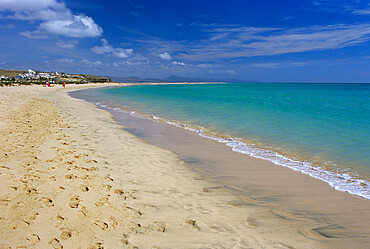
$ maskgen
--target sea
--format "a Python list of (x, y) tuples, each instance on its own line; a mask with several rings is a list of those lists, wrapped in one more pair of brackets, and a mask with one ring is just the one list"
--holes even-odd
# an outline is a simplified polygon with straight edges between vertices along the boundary
[(74, 96), (94, 102), (98, 106), (120, 112), (193, 131), (201, 136), (218, 141), (238, 153), (270, 161), (279, 166), (302, 172), (327, 183), (335, 189), (370, 199), (370, 84), (332, 84), (310, 83), (222, 83), (218, 84), (179, 84), (139, 85), (81, 90), (73, 93)]

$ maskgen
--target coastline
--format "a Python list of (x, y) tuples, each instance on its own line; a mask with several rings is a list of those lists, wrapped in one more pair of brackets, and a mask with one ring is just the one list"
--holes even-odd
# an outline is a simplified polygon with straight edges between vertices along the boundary
[[(241, 199), (215, 182), (206, 181), (190, 169), (172, 152), (144, 142), (124, 129), (113, 119), (110, 113), (100, 110), (93, 104), (67, 97), (64, 90), (57, 87), (53, 89), (32, 86), (1, 89), (1, 130), (4, 146), (1, 164), (2, 207), (0, 225), (1, 229), (1, 244), (9, 246), (33, 246), (37, 248), (58, 247), (73, 248), (77, 246), (95, 248), (105, 246), (111, 248), (137, 246), (141, 248), (154, 247), (198, 248), (206, 246), (220, 248), (262, 248), (325, 248), (334, 245), (345, 249), (351, 242), (357, 248), (362, 248), (370, 238), (361, 237), (356, 240), (346, 237), (329, 238), (321, 235), (319, 224), (306, 216), (300, 218), (305, 221), (300, 223), (282, 209), (278, 211), (257, 201)], [(290, 171), (289, 175), (297, 180), (312, 182), (308, 177), (297, 177), (299, 173)], [(356, 200), (344, 193), (335, 194), (345, 201)], [(287, 169), (277, 169), (273, 172), (287, 173)], [(362, 225), (361, 229), (369, 227)]]
[(181, 121), (162, 118), (156, 114), (149, 113), (142, 110), (138, 110), (128, 107), (123, 106), (118, 103), (111, 102), (86, 95), (80, 95), (77, 91), (73, 96), (81, 99), (85, 99), (107, 111), (121, 113), (128, 113), (133, 116), (140, 118), (148, 119), (155, 122), (159, 122), (192, 131), (203, 137), (217, 141), (229, 147), (234, 151), (240, 153), (260, 159), (272, 162), (278, 166), (286, 167), (322, 181), (326, 183), (331, 187), (339, 191), (343, 191), (370, 200), (368, 180), (365, 175), (358, 174), (355, 170), (343, 167), (336, 167), (336, 163), (325, 161), (311, 160), (307, 155), (303, 156), (292, 151), (282, 151), (272, 147), (267, 144), (263, 144), (258, 141), (251, 141), (244, 138), (234, 137), (229, 136), (222, 133), (218, 133), (201, 126), (194, 124), (185, 123)]
[[(331, 245), (337, 248), (344, 247), (351, 247), (357, 238), (360, 240), (368, 238), (369, 226), (365, 223), (370, 218), (367, 210), (368, 200), (330, 187), (327, 183), (312, 177), (265, 160), (236, 153), (216, 139), (212, 140), (199, 136), (198, 132), (187, 128), (180, 124), (177, 128), (156, 117), (145, 115), (143, 119), (139, 112), (132, 114), (129, 109), (124, 111), (118, 106), (106, 106), (102, 103), (96, 105), (102, 109), (111, 112), (115, 120), (122, 123), (131, 132), (145, 141), (174, 152), (186, 162), (190, 162), (188, 166), (211, 182), (215, 182), (232, 191), (237, 195), (246, 197), (249, 203), (250, 199), (257, 200), (262, 206), (268, 206), (273, 209), (280, 209), (278, 213), (283, 210), (290, 220), (311, 219), (318, 221), (321, 228), (316, 230), (321, 236), (335, 238), (332, 242), (342, 240), (339, 244)], [(351, 236), (356, 236), (355, 240), (351, 241)], [(204, 157), (205, 152), (210, 152)], [(153, 138), (149, 138), (153, 132)], [(217, 150), (211, 150), (216, 146)], [(158, 137), (162, 134), (163, 138)], [(166, 140), (161, 142), (157, 140)]]

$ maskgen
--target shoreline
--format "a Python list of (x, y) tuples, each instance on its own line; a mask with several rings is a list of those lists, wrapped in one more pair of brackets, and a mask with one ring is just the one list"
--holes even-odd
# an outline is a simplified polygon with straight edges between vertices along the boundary
[(301, 173), (309, 175), (311, 177), (321, 180), (337, 191), (342, 191), (365, 199), (370, 200), (370, 196), (368, 188), (365, 188), (369, 182), (358, 175), (354, 172), (342, 171), (326, 169), (324, 164), (317, 165), (317, 162), (314, 163), (306, 159), (301, 159), (292, 155), (281, 154), (281, 153), (272, 150), (266, 146), (259, 146), (244, 140), (223, 135), (224, 134), (217, 134), (202, 127), (191, 126), (191, 125), (177, 121), (169, 120), (149, 114), (144, 114), (139, 111), (141, 110), (133, 110), (127, 107), (105, 104), (98, 100), (94, 100), (92, 103), (104, 109), (109, 111), (124, 112), (136, 117), (150, 120), (155, 122), (159, 122), (194, 132), (200, 136), (209, 139), (214, 140), (227, 146), (232, 148), (233, 151), (247, 155), (258, 159), (270, 161), (276, 165), (288, 168)]
[[(335, 190), (344, 192), (370, 200), (370, 194), (365, 190), (364, 192), (363, 186), (367, 186), (368, 182), (358, 177), (354, 177), (353, 174), (345, 172), (338, 173), (337, 171), (331, 171), (320, 167), (314, 166), (313, 167), (311, 161), (301, 160), (291, 156), (290, 157), (268, 149), (258, 146), (252, 144), (237, 138), (230, 137), (212, 132), (203, 132), (204, 127), (198, 128), (176, 121), (171, 121), (150, 114), (151, 119), (145, 115), (138, 114), (136, 110), (130, 112), (126, 109), (118, 107), (111, 108), (105, 105), (99, 104), (103, 109), (110, 109), (118, 112), (123, 111), (133, 116), (150, 120), (160, 122), (197, 133), (199, 136), (222, 143), (229, 147), (235, 152), (243, 154), (259, 159), (269, 161), (278, 166), (286, 167), (298, 172), (309, 175), (309, 176), (320, 180), (326, 183)], [(353, 186), (349, 184), (353, 183), (357, 184)]]
[[(1, 202), (2, 206), (0, 224), (1, 237), (0, 246), (33, 246), (37, 248), (58, 247), (72, 248), (131, 247), (147, 248), (152, 246), (184, 248), (218, 247), (259, 248), (329, 248), (335, 245), (339, 248), (346, 248), (350, 245), (364, 249), (369, 237), (351, 238), (352, 234), (332, 238), (324, 236), (327, 230), (322, 228), (326, 215), (318, 220), (306, 214), (298, 219), (290, 213), (278, 208), (273, 208), (254, 198), (248, 199), (237, 197), (217, 182), (205, 181), (203, 177), (191, 170), (173, 152), (149, 144), (128, 132), (112, 118), (110, 113), (100, 110), (93, 104), (69, 97), (65, 93), (71, 89), (51, 89), (31, 86), (0, 89), (1, 120), (0, 131), (3, 135), (1, 141), (6, 155), (1, 156)], [(363, 229), (365, 234), (369, 228), (361, 223), (358, 229)], [(275, 172), (287, 172), (287, 170), (275, 170)], [(214, 141), (216, 147), (221, 145)]]
[[(138, 130), (138, 122), (134, 121), (128, 127), (129, 132), (135, 134), (145, 141), (168, 150), (181, 154), (184, 150), (176, 150), (176, 144), (158, 143), (148, 138), (149, 132), (145, 133), (144, 130), (150, 130), (159, 125), (164, 128), (151, 131), (155, 134), (162, 134), (166, 137), (172, 135), (172, 130), (179, 129), (178, 133), (168, 139), (184, 143), (184, 139), (191, 137), (188, 142), (191, 146), (184, 146), (186, 150), (190, 150), (193, 145), (197, 148), (184, 157), (179, 156), (184, 160), (194, 161), (195, 165), (188, 165), (195, 172), (211, 182), (216, 182), (226, 189), (230, 189), (239, 196), (245, 196), (250, 203), (250, 194), (253, 200), (265, 200), (258, 205), (273, 205), (269, 208), (277, 209), (292, 220), (304, 218), (297, 215), (297, 209), (304, 214), (305, 218), (320, 216), (334, 218), (331, 222), (322, 221), (320, 233), (326, 236), (336, 238), (336, 234), (344, 231), (335, 231), (334, 227), (341, 227), (345, 230), (357, 230), (351, 234), (363, 234), (363, 231), (369, 231), (369, 226), (364, 224), (363, 217), (370, 217), (366, 209), (368, 203), (367, 199), (341, 191), (335, 190), (325, 182), (285, 167), (279, 167), (268, 161), (243, 155), (232, 151), (224, 153), (230, 149), (217, 141), (201, 137), (195, 132), (178, 127), (170, 126), (166, 123), (158, 123), (158, 125), (145, 125)], [(204, 165), (211, 163), (214, 157), (225, 165), (241, 164), (225, 172), (222, 165), (215, 167), (198, 165), (197, 161), (202, 162), (203, 158), (198, 157), (205, 151), (218, 146), (217, 152), (209, 153), (208, 161), (203, 161)], [(114, 114), (115, 110), (99, 107), (112, 113), (116, 121), (120, 122), (120, 113)], [(144, 119), (146, 123), (155, 123), (153, 119)], [(123, 118), (122, 125), (126, 126), (127, 118)], [(240, 174), (250, 175), (246, 178), (239, 177)], [(229, 161), (222, 161), (224, 156), (229, 157)], [(249, 166), (250, 170), (243, 168), (243, 164)], [(125, 112), (124, 116), (130, 116), (130, 112)], [(335, 244), (337, 248), (345, 245)], [(249, 190), (254, 188), (255, 194)], [(239, 180), (230, 180), (231, 177)], [(241, 185), (241, 181), (247, 183)], [(277, 207), (275, 202), (280, 203)], [(135, 117), (139, 120), (143, 118)], [(362, 228), (358, 230), (357, 226)], [(233, 161), (234, 157), (238, 158)], [(213, 174), (212, 171), (218, 172)]]

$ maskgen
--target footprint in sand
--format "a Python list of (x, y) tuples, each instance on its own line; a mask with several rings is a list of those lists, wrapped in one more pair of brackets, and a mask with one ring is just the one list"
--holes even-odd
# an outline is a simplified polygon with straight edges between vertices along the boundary
[(87, 170), (90, 171), (99, 171), (99, 168), (97, 167), (91, 167)]
[(84, 192), (88, 192), (90, 190), (89, 187), (85, 186), (86, 185), (81, 185), (80, 188), (80, 190)]
[(124, 194), (124, 191), (121, 189), (116, 189), (115, 188), (114, 193), (120, 195)]
[(86, 163), (98, 163), (97, 160), (85, 160)]
[(96, 243), (88, 247), (88, 249), (104, 249), (104, 247), (103, 243), (99, 242)]
[(66, 169), (68, 170), (70, 171), (71, 170), (77, 170), (80, 168), (77, 166), (71, 166)]
[(109, 201), (108, 200), (110, 195), (108, 195), (106, 196), (101, 198), (94, 204), (98, 207), (105, 205), (108, 205), (109, 203)]
[(253, 218), (245, 217), (245, 219), (244, 219), (247, 226), (250, 227), (256, 227), (257, 226), (255, 220)]
[(199, 230), (200, 230), (200, 227), (198, 226), (196, 221), (191, 219), (184, 219), (184, 222), (183, 220), (182, 226), (187, 227), (193, 228)]
[(48, 207), (54, 207), (54, 205), (53, 200), (49, 198), (44, 197), (40, 199), (42, 200), (41, 201)]
[(117, 219), (115, 217), (111, 216), (110, 218), (109, 216), (109, 226), (114, 228), (115, 229), (117, 227), (118, 223)]
[(81, 179), (86, 180), (93, 180), (94, 178), (94, 176), (88, 175), (84, 175), (86, 176), (82, 176)]
[(166, 225), (163, 223), (159, 222), (155, 222), (151, 224), (147, 227), (150, 228), (152, 230), (163, 233), (166, 231)]
[(53, 219), (55, 220), (54, 225), (56, 227), (60, 226), (60, 225), (67, 219), (59, 214)]
[(81, 200), (79, 196), (75, 196), (71, 198), (70, 201), (69, 206), (72, 208), (78, 208), (79, 205)]
[(72, 165), (77, 161), (71, 160), (73, 161), (66, 161), (65, 164)]
[(34, 245), (40, 241), (40, 237), (36, 234), (31, 234), (31, 235), (27, 237), (27, 240), (31, 243), (29, 244)]
[(32, 187), (26, 187), (26, 189), (25, 189), (27, 194), (38, 194), (39, 192), (36, 188)]
[(77, 214), (79, 218), (83, 218), (87, 217), (88, 211), (87, 213), (87, 209), (84, 205), (83, 207), (82, 205), (81, 210), (79, 210)]
[(65, 240), (73, 236), (73, 234), (72, 230), (63, 228), (62, 231), (63, 229), (63, 231), (60, 236), (61, 239), (64, 240)]
[(118, 195), (123, 195), (124, 200), (129, 199), (136, 199), (136, 197), (135, 197), (129, 193), (126, 192), (126, 193), (121, 189), (116, 189), (115, 188), (114, 193)]
[(123, 239), (121, 239), (119, 243), (123, 246), (130, 244), (129, 243), (128, 238), (128, 234), (127, 236), (124, 232), (122, 235)]
[(143, 214), (142, 212), (128, 206), (125, 206), (123, 210), (122, 215), (126, 215), (125, 216), (130, 218), (139, 217)]
[(113, 181), (115, 180), (109, 176), (106, 176), (104, 179), (106, 180)]
[(62, 249), (63, 247), (60, 243), (58, 239), (56, 238), (51, 239), (48, 243), (49, 244), (55, 249)]
[(103, 230), (107, 230), (109, 226), (108, 223), (101, 221), (97, 220), (94, 222), (94, 226), (95, 225), (99, 228)]
[(34, 212), (34, 213), (30, 215), (25, 218), (28, 223), (30, 223), (36, 219), (39, 214), (38, 212)]
[(111, 190), (112, 186), (107, 184), (103, 184), (99, 186), (101, 187), (100, 188), (108, 192)]
[(19, 187), (15, 186), (11, 186), (9, 187), (15, 190), (18, 190)]
[(65, 179), (74, 179), (78, 178), (78, 176), (74, 174), (67, 174), (69, 175), (65, 175)]

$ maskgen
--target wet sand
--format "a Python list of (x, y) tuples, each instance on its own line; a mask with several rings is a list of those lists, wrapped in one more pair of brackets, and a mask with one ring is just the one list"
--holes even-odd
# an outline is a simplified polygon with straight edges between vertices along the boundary
[[(369, 241), (368, 214), (362, 210), (369, 206), (367, 201), (331, 189), (325, 184), (295, 172), (272, 165), (264, 161), (233, 154), (228, 166), (234, 174), (224, 175), (222, 158), (229, 158), (227, 147), (212, 141), (199, 141), (196, 147), (198, 154), (186, 148), (192, 156), (177, 154), (167, 149), (149, 144), (126, 130), (114, 120), (111, 114), (83, 101), (67, 97), (66, 91), (60, 87), (49, 88), (33, 87), (0, 88), (0, 142), (1, 146), (0, 163), (0, 248), (192, 248), (365, 248)], [(323, 224), (338, 224), (333, 221), (338, 214), (348, 217), (359, 227), (354, 237), (338, 226), (333, 229), (344, 232), (345, 236), (328, 235), (328, 228), (323, 232)], [(344, 204), (334, 213), (318, 212), (331, 207), (324, 201), (334, 195)], [(241, 164), (249, 180), (242, 186), (237, 185)], [(211, 157), (216, 163), (210, 167), (204, 157)], [(199, 136), (189, 134), (189, 140)], [(346, 203), (352, 202), (351, 208), (347, 209)], [(155, 130), (147, 130), (153, 135)], [(303, 208), (310, 203), (308, 210)], [(165, 134), (171, 129), (166, 127)], [(358, 220), (362, 214), (362, 223)], [(351, 212), (352, 207), (357, 213)], [(239, 189), (242, 194), (235, 192)]]

